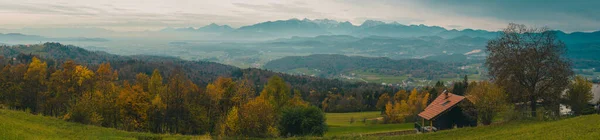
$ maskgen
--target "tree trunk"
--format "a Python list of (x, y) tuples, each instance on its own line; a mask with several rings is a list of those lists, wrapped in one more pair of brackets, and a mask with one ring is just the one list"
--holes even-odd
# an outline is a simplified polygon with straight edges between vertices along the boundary
[(531, 96), (530, 99), (530, 103), (531, 113), (532, 117), (536, 117), (537, 111), (536, 113), (537, 103), (536, 98), (535, 96)]

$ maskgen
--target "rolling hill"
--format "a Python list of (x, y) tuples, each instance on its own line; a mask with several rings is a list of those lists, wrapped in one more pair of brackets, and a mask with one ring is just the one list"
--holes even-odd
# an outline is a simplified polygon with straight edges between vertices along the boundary
[[(378, 84), (359, 82), (350, 82), (333, 79), (315, 77), (299, 75), (293, 75), (266, 70), (253, 68), (243, 69), (231, 66), (213, 62), (201, 61), (190, 61), (172, 57), (154, 56), (141, 55), (125, 56), (116, 55), (98, 51), (90, 51), (74, 46), (64, 45), (57, 43), (47, 43), (35, 45), (27, 46), (22, 45), (18, 46), (0, 46), (0, 66), (9, 63), (15, 64), (24, 63), (29, 63), (33, 56), (37, 56), (48, 62), (49, 67), (60, 67), (62, 62), (69, 60), (74, 60), (75, 62), (86, 66), (93, 70), (97, 69), (99, 63), (109, 62), (113, 69), (118, 70), (119, 80), (135, 81), (137, 73), (143, 73), (149, 75), (157, 68), (166, 78), (175, 71), (181, 71), (196, 84), (201, 87), (205, 87), (208, 83), (212, 82), (219, 77), (230, 77), (237, 80), (242, 79), (249, 80), (251, 84), (255, 85), (255, 94), (258, 95), (270, 77), (277, 75), (282, 78), (294, 89), (301, 91), (302, 97), (313, 105), (320, 106), (322, 101), (327, 97), (328, 93), (333, 93), (345, 96), (354, 96), (357, 101), (361, 103), (359, 108), (341, 108), (342, 110), (332, 110), (330, 111), (344, 112), (360, 110), (375, 110), (375, 105), (380, 94), (392, 92), (392, 87), (383, 86)], [(11, 61), (12, 57), (16, 61)]]
[(0, 138), (3, 139), (61, 139), (209, 139), (209, 137), (203, 136), (190, 136), (159, 134), (146, 133), (132, 132), (128, 132), (114, 129), (76, 123), (68, 122), (55, 118), (38, 115), (34, 115), (25, 112), (0, 109), (0, 134)]
[(558, 139), (598, 139), (600, 135), (597, 131), (600, 130), (600, 115), (595, 114), (593, 115), (582, 116), (556, 121), (535, 121), (513, 122), (506, 124), (499, 124), (488, 126), (457, 129), (426, 134), (420, 134), (400, 136), (390, 137), (380, 137), (383, 139), (408, 139), (412, 140), (427, 139), (484, 139), (488, 140), (495, 139), (516, 139), (525, 140), (532, 139), (530, 140), (539, 139), (549, 140)]
[[(395, 139), (419, 140), (422, 139), (500, 139), (520, 139), (524, 140), (529, 139), (597, 139), (600, 135), (597, 131), (600, 129), (600, 115), (588, 115), (556, 121), (523, 121), (468, 128), (463, 128), (423, 134), (416, 134), (397, 136), (363, 136), (359, 135), (341, 136), (327, 136), (323, 138), (300, 137), (290, 139)], [(174, 135), (143, 133), (121, 131), (115, 129), (105, 128), (68, 122), (55, 118), (29, 114), (24, 112), (0, 109), (0, 136), (4, 139), (211, 139), (207, 136)]]

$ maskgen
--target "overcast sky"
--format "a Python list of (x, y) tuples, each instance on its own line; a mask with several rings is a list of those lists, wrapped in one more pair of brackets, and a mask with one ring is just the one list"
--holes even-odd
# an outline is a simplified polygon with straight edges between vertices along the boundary
[(296, 18), (300, 19), (304, 18), (315, 19), (326, 18), (341, 21), (349, 21), (358, 26), (367, 19), (379, 20), (389, 22), (396, 21), (403, 24), (420, 24), (440, 26), (451, 29), (460, 29), (469, 28), (491, 30), (498, 30), (506, 26), (510, 22), (519, 23), (534, 26), (544, 26), (569, 32), (578, 31), (595, 31), (600, 30), (600, 0), (531, 0), (527, 1), (519, 0), (121, 0), (120, 0), (0, 0), (0, 28), (23, 28), (72, 27), (97, 27), (120, 31), (143, 30), (155, 30), (167, 27), (200, 27), (211, 23), (226, 24), (236, 27), (253, 24), (266, 21)]

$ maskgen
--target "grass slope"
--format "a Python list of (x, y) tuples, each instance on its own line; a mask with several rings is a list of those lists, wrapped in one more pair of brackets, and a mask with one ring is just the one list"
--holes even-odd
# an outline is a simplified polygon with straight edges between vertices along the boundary
[(600, 115), (586, 115), (588, 116), (583, 116), (556, 121), (549, 121), (545, 122), (535, 121), (529, 121), (515, 122), (504, 124), (499, 124), (488, 126), (458, 129), (442, 131), (434, 133), (405, 135), (403, 136), (381, 137), (333, 137), (334, 140), (339, 138), (346, 139), (409, 139), (411, 140), (418, 139), (452, 139), (477, 140), (481, 139), (485, 140), (502, 139), (517, 139), (521, 140), (532, 139), (541, 139), (545, 140), (560, 139), (600, 139)]
[(110, 128), (106, 128), (63, 121), (57, 118), (34, 115), (25, 112), (0, 109), (0, 139), (34, 139), (38, 140), (43, 139), (204, 139), (209, 137), (197, 136), (166, 135), (147, 133), (127, 132)]
[[(399, 131), (403, 130), (412, 129), (413, 125), (412, 123), (398, 124), (381, 124), (380, 120), (376, 119), (381, 117), (381, 116), (379, 111), (372, 111), (370, 112), (362, 112), (340, 113), (326, 113), (327, 123), (329, 127), (328, 131), (325, 135), (326, 137), (335, 136), (354, 136), (364, 134), (378, 133), (385, 132)], [(352, 118), (354, 119), (354, 123), (349, 123)], [(366, 119), (366, 121), (363, 120)]]

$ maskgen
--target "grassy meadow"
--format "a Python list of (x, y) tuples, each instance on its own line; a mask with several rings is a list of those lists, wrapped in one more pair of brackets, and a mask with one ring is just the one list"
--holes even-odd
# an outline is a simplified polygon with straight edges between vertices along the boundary
[(600, 115), (594, 114), (596, 115), (587, 115), (555, 121), (519, 121), (507, 123), (499, 123), (488, 126), (484, 126), (446, 130), (433, 133), (420, 134), (416, 134), (397, 136), (371, 137), (359, 137), (353, 136), (343, 137), (327, 137), (327, 139), (369, 139), (412, 140), (446, 139), (469, 140), (494, 140), (499, 139), (538, 140), (557, 140), (568, 139), (587, 140), (600, 139)]
[(106, 128), (69, 122), (64, 121), (56, 118), (30, 114), (25, 112), (0, 109), (0, 139), (17, 140), (21, 139), (26, 140), (63, 139), (209, 139), (209, 137), (203, 136), (193, 136), (171, 135), (146, 133), (128, 132), (110, 128)]
[[(557, 121), (518, 121), (507, 123), (499, 123), (488, 126), (483, 126), (468, 128), (463, 128), (441, 131), (434, 133), (402, 135), (400, 136), (364, 136), (363, 134), (379, 133), (406, 130), (412, 129), (412, 123), (400, 124), (375, 124), (365, 123), (358, 119), (354, 123), (350, 123), (350, 118), (362, 118), (375, 119), (379, 117), (379, 112), (363, 112), (359, 113), (327, 113), (327, 121), (330, 126), (329, 132), (322, 138), (308, 137), (290, 138), (293, 139), (411, 139), (464, 139), (468, 140), (475, 139), (483, 139), (487, 140), (500, 139), (542, 139), (546, 140), (559, 139), (600, 139), (600, 115), (589, 115), (565, 119)], [(30, 114), (25, 112), (0, 109), (0, 139), (75, 139), (212, 139), (208, 136), (200, 136), (155, 134), (147, 133), (129, 132), (113, 129), (67, 122), (56, 118)]]
[[(383, 121), (379, 111), (371, 111), (369, 112), (362, 112), (340, 113), (326, 113), (327, 123), (329, 127), (328, 131), (325, 135), (326, 137), (335, 136), (351, 136), (367, 134), (389, 132), (407, 130), (413, 129), (413, 123), (395, 124), (381, 124)], [(352, 124), (350, 120), (354, 120)]]

